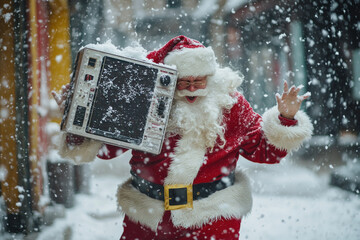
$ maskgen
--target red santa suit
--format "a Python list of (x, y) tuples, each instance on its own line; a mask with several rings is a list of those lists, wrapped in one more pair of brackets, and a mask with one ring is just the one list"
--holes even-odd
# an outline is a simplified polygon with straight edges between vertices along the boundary
[[(238, 74), (228, 68), (221, 68), (216, 64), (214, 54), (211, 48), (206, 48), (198, 42), (182, 36), (170, 40), (162, 49), (149, 53), (148, 58), (157, 63), (176, 65), (180, 76), (208, 76), (208, 94), (197, 99), (194, 103), (190, 104), (177, 97), (174, 103), (165, 140), (160, 154), (156, 155), (133, 150), (130, 162), (133, 177), (120, 186), (117, 194), (119, 207), (125, 214), (123, 239), (190, 239), (214, 236), (218, 239), (238, 239), (241, 218), (250, 212), (252, 204), (251, 192), (248, 180), (244, 173), (235, 169), (240, 156), (254, 162), (270, 164), (277, 163), (289, 152), (300, 147), (303, 141), (311, 136), (313, 128), (308, 116), (300, 110), (296, 115), (294, 121), (281, 117), (276, 107), (267, 110), (263, 116), (255, 113), (242, 94), (236, 90), (243, 80)], [(163, 197), (156, 197), (139, 190), (134, 182), (134, 176), (137, 181), (149, 183), (150, 188), (165, 185), (180, 184), (196, 186), (209, 183), (222, 183), (221, 189), (211, 191), (202, 198), (193, 201), (193, 207), (174, 210), (165, 210)], [(80, 145), (71, 146), (64, 144), (61, 151), (63, 156), (71, 158), (78, 163), (91, 161), (97, 153), (98, 158), (110, 159), (118, 156), (124, 149), (87, 139)], [(196, 115), (192, 120), (189, 115)], [(194, 199), (198, 193), (194, 192)]]

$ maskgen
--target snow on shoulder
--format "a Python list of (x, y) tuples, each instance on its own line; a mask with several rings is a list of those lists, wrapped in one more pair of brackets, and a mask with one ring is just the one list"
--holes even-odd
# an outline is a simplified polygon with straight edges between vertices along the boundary
[(146, 58), (147, 54), (147, 52), (138, 42), (134, 42), (132, 45), (134, 46), (130, 46), (120, 49), (116, 47), (116, 46), (112, 44), (111, 40), (108, 40), (104, 43), (89, 44), (81, 48), (80, 50), (86, 47), (86, 48), (90, 48), (96, 50), (114, 54), (116, 55), (120, 55), (122, 56), (152, 63), (152, 61)]

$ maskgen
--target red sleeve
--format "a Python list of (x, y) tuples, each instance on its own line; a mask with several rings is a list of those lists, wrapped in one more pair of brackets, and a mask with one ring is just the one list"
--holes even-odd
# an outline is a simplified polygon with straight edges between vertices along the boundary
[(298, 121), (294, 119), (290, 119), (283, 117), (280, 115), (278, 117), (279, 119), (281, 124), (288, 127), (297, 125), (297, 123)]
[(238, 136), (238, 140), (240, 144), (240, 154), (245, 158), (249, 160), (254, 162), (271, 164), (275, 163), (279, 163), (282, 158), (286, 156), (287, 152), (284, 150), (278, 149), (273, 145), (268, 142), (261, 127), (262, 123), (262, 117), (254, 111), (250, 105), (242, 95), (241, 95), (237, 104), (239, 113), (235, 115), (237, 115), (238, 119), (234, 119), (237, 123), (238, 126), (236, 127)]

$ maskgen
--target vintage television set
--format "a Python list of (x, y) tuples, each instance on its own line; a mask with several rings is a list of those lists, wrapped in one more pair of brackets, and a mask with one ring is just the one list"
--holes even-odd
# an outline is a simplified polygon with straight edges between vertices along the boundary
[(70, 92), (65, 103), (65, 109), (61, 125), (61, 130), (78, 135), (126, 148), (139, 150), (155, 154), (160, 153), (169, 116), (177, 80), (177, 70), (169, 66), (154, 63), (144, 60), (139, 60), (87, 47), (78, 52), (70, 84)]

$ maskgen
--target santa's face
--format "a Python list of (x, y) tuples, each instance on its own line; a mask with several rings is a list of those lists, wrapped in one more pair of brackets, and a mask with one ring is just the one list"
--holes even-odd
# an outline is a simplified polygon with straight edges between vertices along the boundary
[(176, 93), (178, 97), (183, 98), (185, 98), (188, 103), (194, 103), (199, 96), (204, 96), (206, 95), (208, 91), (206, 90), (207, 82), (207, 77), (205, 76), (187, 76), (189, 77), (185, 77), (178, 79), (177, 84), (177, 88), (176, 86), (177, 91)]

